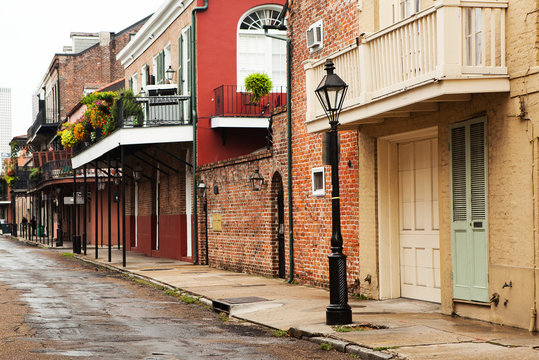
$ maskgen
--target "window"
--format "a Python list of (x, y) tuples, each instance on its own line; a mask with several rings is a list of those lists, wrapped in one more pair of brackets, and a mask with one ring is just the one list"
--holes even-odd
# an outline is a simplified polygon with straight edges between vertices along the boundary
[(481, 65), (483, 61), (482, 56), (481, 31), (482, 27), (481, 8), (467, 8), (466, 11), (465, 27), (466, 55), (466, 61), (468, 66), (476, 66)]
[[(186, 27), (182, 32), (178, 40), (179, 56), (178, 81), (178, 93), (181, 95), (189, 95), (191, 91), (191, 78), (190, 67), (192, 55), (191, 54), (191, 27)], [(187, 120), (190, 119), (190, 101), (180, 103), (180, 110), (183, 115), (183, 119)]]
[(325, 168), (323, 167), (312, 168), (312, 195), (315, 196), (325, 196)]
[(155, 80), (155, 84), (164, 84), (165, 82), (165, 51), (163, 50), (156, 55), (153, 60), (153, 70), (152, 72)]
[(394, 9), (394, 17), (393, 22), (399, 21), (411, 16), (420, 11), (420, 0), (395, 0), (393, 7)]
[[(165, 48), (163, 52), (164, 56), (163, 63), (164, 63), (163, 70), (163, 76), (165, 76), (166, 71), (171, 65), (171, 46), (169, 43)], [(164, 83), (168, 83), (168, 79), (167, 81), (165, 77), (164, 79)], [(172, 83), (174, 81), (173, 79)]]
[(148, 70), (148, 66), (146, 64), (142, 66), (141, 73), (141, 89), (147, 90), (146, 89), (146, 88), (148, 84), (148, 78), (149, 74)]
[(137, 73), (136, 73), (132, 75), (132, 76), (129, 80), (129, 87), (136, 95), (139, 91), (138, 92), (137, 81)]
[[(270, 76), (274, 86), (280, 88), (286, 86), (286, 42), (264, 36), (263, 25), (281, 25), (281, 21), (278, 18), (282, 8), (279, 5), (258, 7), (250, 10), (239, 22), (237, 44), (237, 76), (238, 86), (242, 86), (246, 77), (255, 72), (263, 72)], [(270, 30), (270, 33), (276, 35), (286, 35), (286, 31), (276, 30)]]

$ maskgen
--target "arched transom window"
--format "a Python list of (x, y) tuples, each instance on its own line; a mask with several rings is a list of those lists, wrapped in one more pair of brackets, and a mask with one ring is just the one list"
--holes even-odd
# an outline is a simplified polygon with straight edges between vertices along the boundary
[[(269, 5), (254, 8), (250, 10), (245, 14), (241, 18), (238, 25), (237, 50), (237, 72), (238, 86), (243, 86), (244, 80), (247, 76), (255, 72), (263, 72), (270, 76), (276, 92), (285, 91), (286, 81), (286, 42), (268, 37), (264, 35), (263, 25), (267, 25), (280, 26), (281, 22), (278, 17), (283, 7), (276, 5)], [(270, 30), (269, 32), (274, 35), (286, 35), (286, 31), (278, 30)]]
[(266, 25), (278, 26), (282, 24), (278, 17), (281, 11), (271, 8), (262, 9), (253, 11), (246, 16), (243, 20), (240, 26), (240, 29), (245, 30), (263, 30), (263, 26)]

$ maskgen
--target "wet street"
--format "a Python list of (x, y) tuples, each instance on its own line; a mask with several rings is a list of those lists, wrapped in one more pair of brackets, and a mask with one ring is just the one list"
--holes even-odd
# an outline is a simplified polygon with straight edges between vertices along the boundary
[(244, 359), (349, 359), (347, 355), (333, 351), (322, 351), (315, 344), (297, 339), (274, 337), (271, 331), (224, 317), (199, 305), (187, 304), (155, 288), (133, 282), (123, 276), (90, 266), (55, 251), (31, 247), (0, 237), (0, 359)]

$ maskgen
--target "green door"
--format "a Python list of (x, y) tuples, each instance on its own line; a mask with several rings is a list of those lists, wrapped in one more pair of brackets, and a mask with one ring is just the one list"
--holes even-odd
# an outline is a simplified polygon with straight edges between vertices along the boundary
[(458, 299), (483, 302), (488, 302), (488, 249), (486, 184), (487, 186), (486, 161), (485, 118), (479, 118), (450, 126), (451, 164), (452, 222), (453, 298)]

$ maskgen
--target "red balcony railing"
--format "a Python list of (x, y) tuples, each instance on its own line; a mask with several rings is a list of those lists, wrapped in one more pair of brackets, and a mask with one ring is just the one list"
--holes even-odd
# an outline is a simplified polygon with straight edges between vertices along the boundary
[(243, 88), (235, 85), (222, 85), (214, 90), (215, 111), (213, 116), (218, 117), (269, 117), (275, 108), (286, 105), (286, 88), (282, 87), (273, 89), (273, 92), (265, 96), (257, 102), (252, 101), (252, 95), (248, 92), (244, 91)]

